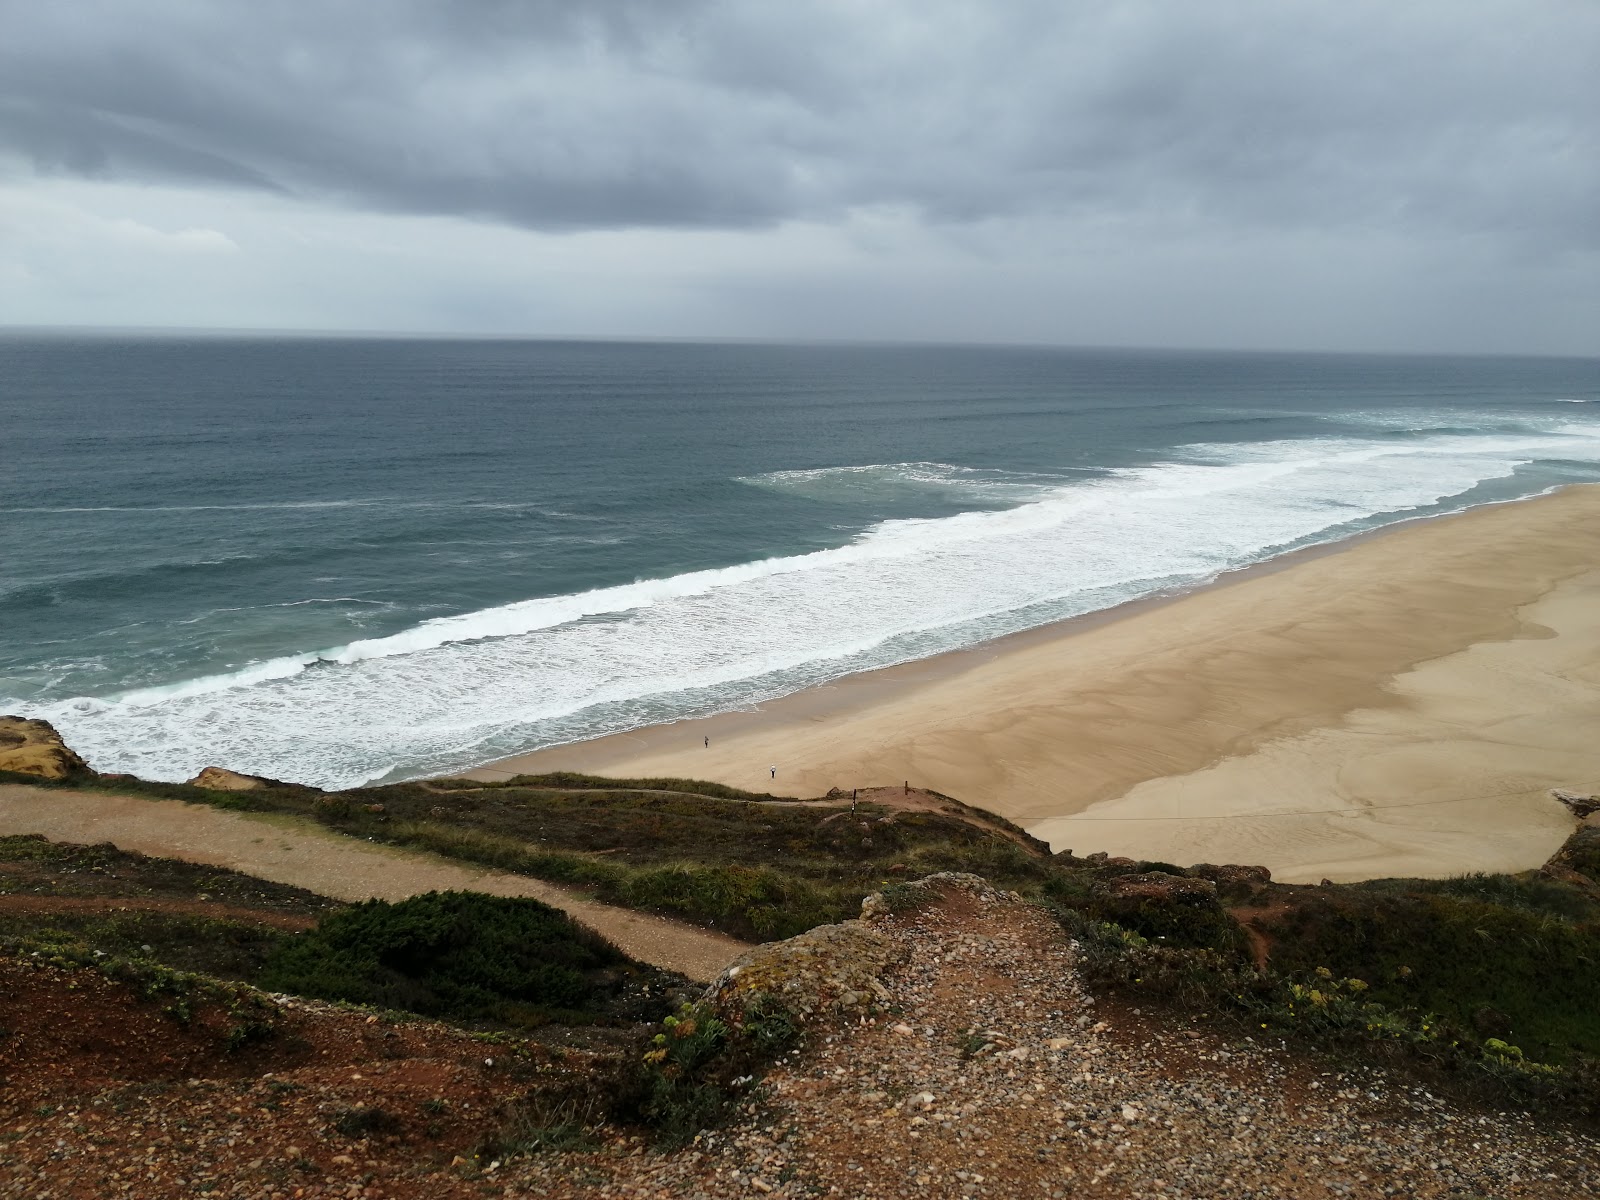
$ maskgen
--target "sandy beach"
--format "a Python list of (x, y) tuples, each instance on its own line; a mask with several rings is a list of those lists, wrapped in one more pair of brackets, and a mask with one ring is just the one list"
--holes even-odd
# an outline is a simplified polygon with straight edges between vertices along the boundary
[(1525, 869), (1539, 865), (1570, 831), (1570, 818), (1547, 790), (1600, 788), (1600, 486), (1580, 486), (1530, 500), (1405, 525), (1337, 547), (1231, 575), (1203, 590), (1038, 630), (967, 651), (850, 678), (741, 713), (679, 723), (520, 756), (468, 774), (497, 779), (518, 771), (577, 770), (606, 774), (691, 776), (794, 795), (911, 781), (1009, 816), (1057, 847), (1167, 860), (1262, 863), (1288, 882)]

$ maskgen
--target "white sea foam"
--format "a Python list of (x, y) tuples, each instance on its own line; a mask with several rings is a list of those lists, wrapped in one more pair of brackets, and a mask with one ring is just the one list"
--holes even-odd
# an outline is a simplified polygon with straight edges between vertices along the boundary
[(787, 470), (740, 478), (739, 483), (821, 500), (889, 499), (920, 494), (937, 494), (953, 500), (995, 505), (1022, 503), (1039, 497), (1046, 490), (1061, 486), (1080, 472), (1039, 473), (975, 468), (937, 462), (911, 462)]
[[(1073, 479), (983, 473), (978, 483), (1020, 489), (1008, 507), (976, 509), (941, 518), (884, 521), (841, 547), (529, 601), (424, 622), (402, 632), (248, 666), (226, 674), (40, 708), (95, 765), (156, 778), (182, 778), (209, 764), (333, 786), (354, 785), (394, 770), (441, 770), (530, 746), (758, 700), (854, 670), (911, 658), (1214, 575), (1296, 545), (1342, 536), (1370, 519), (1423, 510), (1538, 460), (1600, 461), (1600, 425), (1554, 424), (1546, 431), (1480, 436), (1444, 434), (1399, 442), (1384, 437), (1187, 447), (1182, 460)], [(911, 486), (967, 486), (962, 468), (913, 463), (785, 473), (776, 486), (831, 487), (854, 478), (896, 479)]]

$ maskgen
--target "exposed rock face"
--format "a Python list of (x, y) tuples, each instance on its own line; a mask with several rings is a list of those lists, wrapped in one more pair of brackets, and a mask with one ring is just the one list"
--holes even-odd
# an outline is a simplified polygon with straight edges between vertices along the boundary
[(0, 770), (16, 772), (53, 780), (90, 772), (90, 768), (79, 755), (68, 747), (53, 727), (46, 721), (13, 716), (0, 716)]
[(1600, 811), (1600, 796), (1579, 794), (1562, 789), (1552, 789), (1551, 796), (1566, 806), (1577, 818), (1584, 818)]
[(1572, 884), (1592, 893), (1600, 893), (1600, 811), (1581, 818), (1576, 829), (1539, 871), (1545, 877)]
[[(265, 788), (297, 786), (275, 779), (239, 773), (217, 767), (206, 767), (193, 778), (187, 781), (187, 785), (215, 790), (232, 791), (245, 791)], [(368, 807), (370, 811), (382, 811), (382, 805)]]
[(234, 772), (219, 767), (209, 766), (200, 771), (195, 777), (187, 781), (188, 785), (216, 790), (235, 791), (254, 790), (269, 786), (269, 782), (261, 778)]

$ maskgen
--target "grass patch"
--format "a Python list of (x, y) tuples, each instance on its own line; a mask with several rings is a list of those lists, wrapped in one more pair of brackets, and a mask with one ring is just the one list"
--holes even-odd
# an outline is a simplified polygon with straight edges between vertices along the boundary
[(133, 898), (204, 899), (242, 907), (317, 917), (340, 903), (305, 890), (213, 866), (145, 855), (106, 843), (86, 845), (50, 841), (39, 835), (0, 836), (0, 894)]
[(56, 945), (81, 947), (88, 955), (153, 961), (171, 969), (242, 981), (253, 980), (287, 935), (276, 929), (247, 922), (159, 912), (16, 913), (0, 910), (0, 938), (41, 941)]

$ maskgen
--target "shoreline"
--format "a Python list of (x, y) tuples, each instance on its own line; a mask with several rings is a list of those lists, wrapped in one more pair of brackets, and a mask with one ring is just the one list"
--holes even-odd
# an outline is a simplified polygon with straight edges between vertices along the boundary
[(816, 795), (829, 788), (913, 783), (998, 812), (1056, 846), (1186, 863), (1203, 860), (1263, 863), (1288, 882), (1520, 869), (1539, 865), (1570, 831), (1570, 819), (1546, 791), (1600, 783), (1600, 755), (1584, 734), (1600, 727), (1600, 485), (1573, 485), (1540, 496), (1403, 522), (1229, 572), (1195, 589), (1154, 596), (933, 657), (853, 675), (742, 711), (691, 719), (518, 755), (461, 774), (484, 779), (549, 770), (707, 778), (747, 788)]

